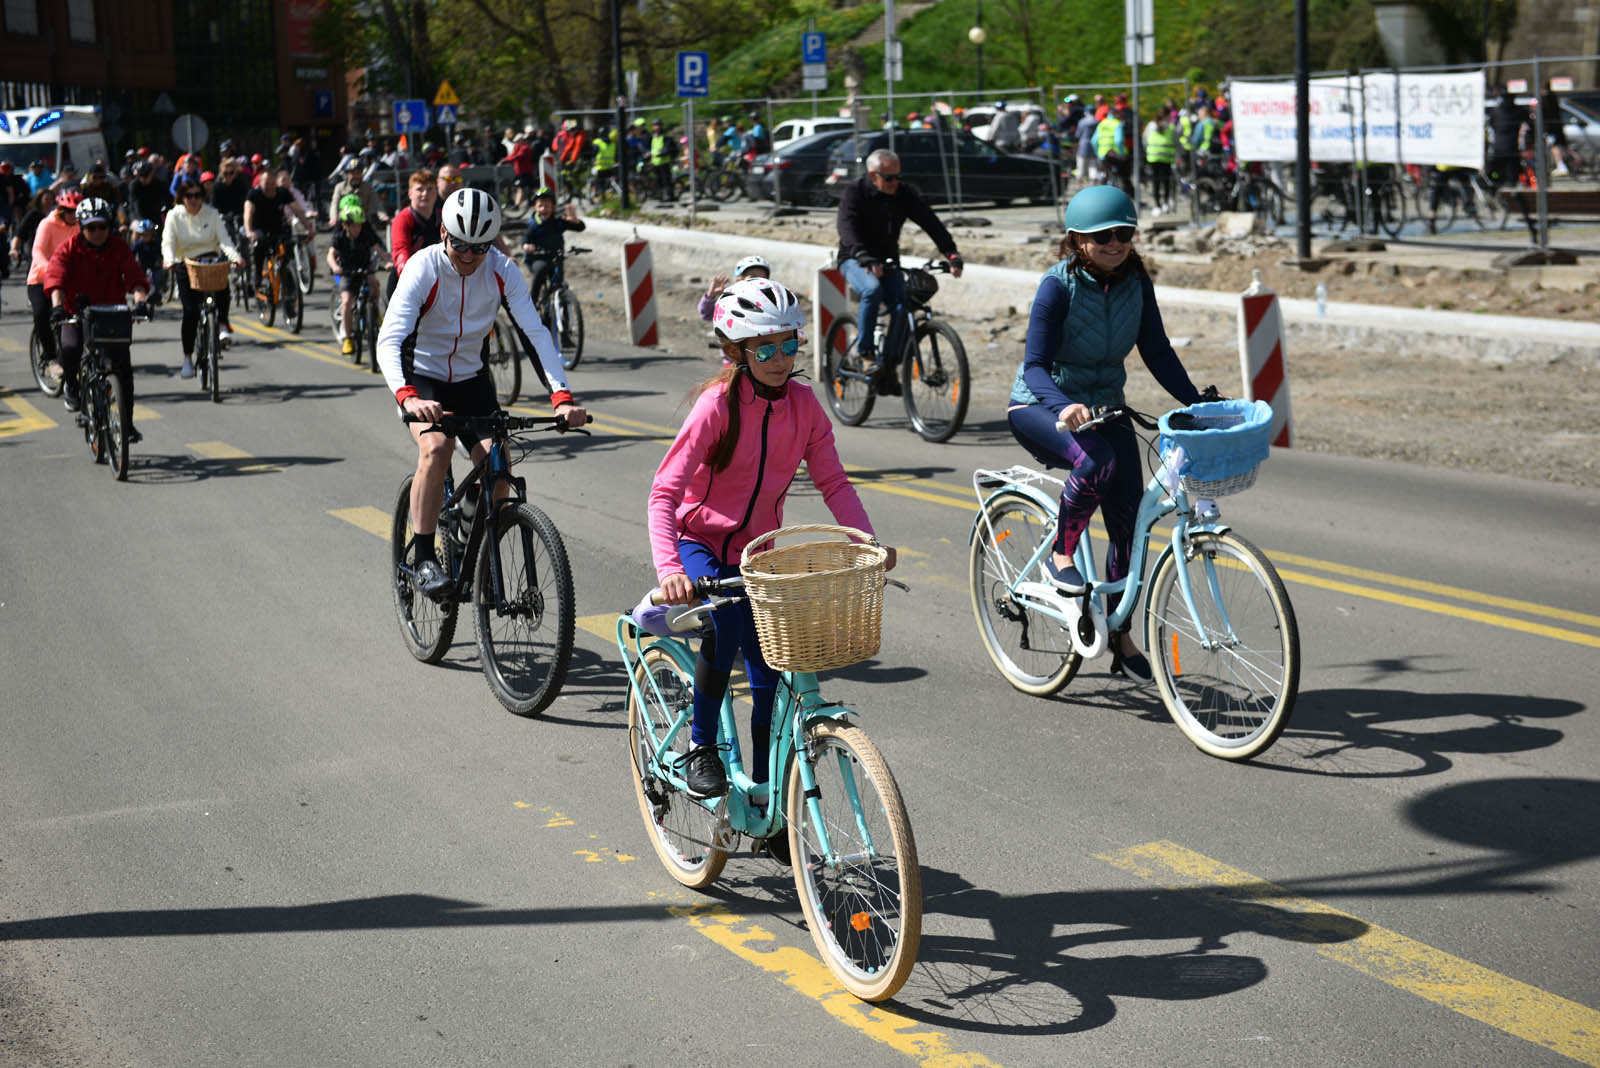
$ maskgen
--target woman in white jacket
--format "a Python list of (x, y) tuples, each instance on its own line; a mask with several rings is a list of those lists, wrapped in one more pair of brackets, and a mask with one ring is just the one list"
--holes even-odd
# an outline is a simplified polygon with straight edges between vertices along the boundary
[[(167, 212), (162, 239), (162, 257), (165, 268), (175, 271), (183, 313), (181, 331), (183, 354), (182, 377), (191, 378), (195, 374), (192, 358), (204, 295), (191, 289), (183, 260), (209, 254), (221, 254), (236, 266), (243, 266), (242, 256), (230, 239), (220, 213), (207, 200), (202, 186), (197, 182), (187, 182), (179, 188), (179, 206)], [(224, 340), (231, 338), (229, 319), (229, 291), (225, 288), (214, 295), (221, 317), (220, 337)]]

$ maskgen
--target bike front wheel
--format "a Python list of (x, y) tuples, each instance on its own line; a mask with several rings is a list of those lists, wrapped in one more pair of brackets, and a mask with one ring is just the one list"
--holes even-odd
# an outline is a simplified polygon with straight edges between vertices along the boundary
[(129, 455), (128, 431), (131, 427), (131, 399), (125, 396), (122, 381), (115, 373), (108, 372), (102, 380), (105, 392), (106, 418), (106, 457), (113, 475), (117, 481), (125, 481), (128, 475)]
[(570, 370), (576, 367), (582, 359), (585, 335), (581, 306), (576, 296), (570, 290), (564, 289), (556, 296), (556, 309), (553, 317), (557, 341), (564, 369)]
[(1405, 197), (1396, 183), (1386, 181), (1377, 186), (1374, 191), (1372, 202), (1378, 216), (1378, 225), (1392, 238), (1397, 238), (1406, 221)]
[[(537, 507), (525, 503), (498, 508), (492, 525), (493, 543), (487, 537), (479, 549), (474, 582), (479, 653), (490, 688), (503, 706), (517, 715), (535, 716), (559, 695), (571, 662), (575, 627), (575, 602), (571, 572), (563, 541), (554, 523)], [(492, 568), (493, 560), (499, 559), (501, 586), (496, 590)]]
[[(819, 720), (806, 729), (806, 751), (789, 764), (786, 787), (788, 832), (795, 879), (802, 909), (815, 944), (835, 976), (855, 996), (875, 1003), (898, 993), (915, 964), (921, 932), (922, 900), (919, 862), (909, 817), (892, 773), (876, 747), (860, 728), (834, 720)], [(801, 780), (800, 760), (812, 758), (817, 790), (810, 798)]]
[(498, 317), (492, 329), (489, 350), (489, 368), (498, 399), (502, 405), (510, 405), (519, 398), (521, 379), (520, 361), (516, 348), (507, 341), (511, 327)]
[[(985, 502), (972, 538), (969, 556), (969, 581), (971, 600), (980, 635), (992, 661), (1014, 688), (1034, 696), (1049, 696), (1067, 686), (1083, 662), (1062, 622), (1032, 610), (1015, 598), (1010, 590), (1040, 544), (1055, 537), (1057, 517), (1031, 498), (1019, 493), (998, 493)], [(1030, 577), (1044, 582), (1043, 574)]]
[(667, 743), (672, 724), (692, 704), (693, 676), (660, 643), (645, 646), (634, 672), (628, 703), (628, 727), (635, 793), (647, 833), (659, 859), (677, 882), (692, 889), (702, 889), (716, 880), (725, 866), (728, 853), (714, 846), (718, 817), (704, 805), (692, 799), (650, 769), (653, 757), (660, 751), (663, 764), (681, 760), (690, 748), (687, 726)]
[(208, 386), (211, 402), (220, 404), (220, 356), (222, 348), (220, 333), (221, 322), (219, 313), (212, 311), (206, 315), (205, 332), (207, 339), (207, 363), (209, 378)]
[(314, 289), (314, 281), (313, 268), (310, 249), (306, 242), (296, 241), (293, 255), (294, 261), (294, 268), (293, 273), (299, 290), (302, 295), (309, 295)]
[(373, 375), (381, 373), (377, 357), (377, 345), (380, 322), (377, 299), (370, 292), (363, 303), (362, 312), (362, 332), (361, 345), (365, 347), (370, 371)]
[[(1205, 753), (1224, 759), (1245, 761), (1270, 747), (1287, 725), (1298, 690), (1299, 654), (1297, 625), (1290, 600), (1270, 560), (1251, 543), (1233, 533), (1197, 532), (1188, 536), (1188, 550), (1180, 559), (1169, 546), (1154, 569), (1146, 613), (1146, 643), (1160, 693), (1177, 726)], [(1178, 578), (1179, 567), (1186, 569), (1196, 614), (1189, 612)], [(1202, 643), (1195, 615), (1203, 626), (1206, 642)]]
[(292, 333), (299, 334), (303, 326), (304, 312), (304, 298), (300, 287), (292, 276), (296, 273), (291, 270), (290, 277), (282, 281), (281, 298), (284, 324)]
[(60, 374), (52, 369), (55, 362), (38, 330), (34, 330), (30, 335), (29, 351), (31, 367), (37, 384), (46, 395), (52, 397), (59, 397), (63, 390), (63, 380)]
[(852, 426), (860, 425), (870, 415), (875, 399), (870, 376), (865, 372), (863, 362), (857, 350), (857, 324), (853, 318), (841, 315), (829, 326), (824, 345), (824, 379), (822, 385), (830, 410), (841, 423)]
[[(452, 593), (443, 603), (435, 601), (418, 591), (408, 572), (414, 571), (417, 563), (413, 542), (416, 536), (410, 515), (410, 504), (413, 476), (408, 476), (402, 483), (392, 515), (391, 538), (391, 575), (392, 593), (404, 642), (414, 658), (427, 663), (439, 663), (450, 647), (456, 627), (459, 605)], [(440, 565), (448, 568), (448, 561), (440, 558)]]
[(957, 433), (962, 425), (969, 403), (970, 381), (967, 357), (959, 336), (951, 326), (939, 320), (928, 320), (917, 325), (912, 349), (902, 361), (901, 370), (903, 401), (910, 422), (919, 435), (929, 442), (940, 443), (947, 441)]
[(275, 322), (278, 301), (277, 292), (280, 282), (274, 275), (270, 274), (266, 276), (258, 301), (258, 316), (263, 325), (271, 328)]

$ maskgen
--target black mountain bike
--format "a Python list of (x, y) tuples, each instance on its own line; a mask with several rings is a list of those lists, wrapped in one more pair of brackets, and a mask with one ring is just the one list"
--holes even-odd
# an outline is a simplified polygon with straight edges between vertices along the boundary
[(561, 416), (519, 418), (502, 411), (483, 417), (445, 416), (428, 430), (455, 435), (489, 432), (489, 453), (457, 484), (449, 471), (437, 529), (437, 559), (453, 584), (435, 600), (419, 592), (415, 582), (415, 535), (410, 514), (412, 475), (401, 484), (394, 510), (391, 539), (393, 596), (405, 644), (414, 657), (426, 663), (438, 663), (450, 649), (461, 604), (471, 604), (476, 614), (478, 651), (489, 686), (503, 706), (517, 715), (535, 716), (550, 704), (561, 689), (570, 664), (574, 644), (575, 604), (570, 567), (562, 538), (548, 515), (527, 501), (525, 479), (510, 475), (509, 449), (515, 432), (536, 429), (571, 430)]
[[(584, 342), (584, 326), (580, 302), (564, 281), (564, 261), (567, 256), (588, 253), (590, 249), (579, 247), (564, 248), (551, 259), (550, 275), (539, 305), (539, 315), (558, 347), (564, 369), (571, 370), (581, 361)], [(491, 333), (488, 363), (500, 403), (510, 405), (520, 397), (522, 378), (520, 354), (523, 348), (503, 305)]]
[[(370, 262), (368, 269), (361, 273), (361, 285), (354, 295), (352, 314), (352, 330), (350, 337), (353, 343), (351, 358), (353, 364), (359, 365), (365, 353), (367, 357), (370, 371), (375, 374), (380, 373), (377, 357), (377, 340), (380, 322), (377, 293), (373, 283), (374, 267)], [(330, 294), (330, 315), (335, 337), (340, 337), (342, 332), (341, 291), (336, 286)]]
[(897, 353), (898, 375), (905, 410), (913, 428), (926, 440), (937, 443), (949, 440), (962, 426), (969, 402), (970, 378), (966, 353), (958, 334), (950, 325), (934, 317), (928, 306), (939, 286), (931, 271), (949, 272), (948, 261), (929, 260), (925, 268), (902, 268), (892, 260), (885, 263), (885, 271), (898, 270), (904, 275), (904, 303), (881, 309), (876, 334), (878, 363), (866, 364), (858, 354), (858, 317), (852, 312), (838, 316), (828, 330), (824, 344), (825, 361), (821, 386), (834, 416), (847, 425), (860, 425), (871, 413), (877, 394), (884, 387), (881, 370), (891, 353)]
[(79, 371), (79, 395), (81, 406), (78, 416), (91, 455), (96, 463), (107, 462), (117, 481), (126, 481), (129, 457), (128, 429), (132, 427), (132, 398), (126, 395), (106, 348), (111, 345), (125, 345), (131, 342), (134, 310), (126, 305), (89, 305), (85, 296), (78, 299), (79, 314), (61, 321), (79, 326), (83, 340)]

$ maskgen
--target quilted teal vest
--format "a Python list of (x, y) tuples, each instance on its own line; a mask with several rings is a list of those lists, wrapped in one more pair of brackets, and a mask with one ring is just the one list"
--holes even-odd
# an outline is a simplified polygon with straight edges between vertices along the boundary
[[(1137, 342), (1142, 316), (1142, 288), (1138, 276), (1127, 276), (1107, 286), (1081, 270), (1071, 271), (1065, 259), (1046, 272), (1046, 277), (1053, 276), (1066, 286), (1070, 303), (1060, 345), (1051, 366), (1051, 377), (1069, 398), (1090, 407), (1123, 404), (1126, 378), (1125, 360)], [(1034, 404), (1039, 400), (1025, 383), (1023, 367), (1018, 368), (1011, 395), (1012, 404)]]

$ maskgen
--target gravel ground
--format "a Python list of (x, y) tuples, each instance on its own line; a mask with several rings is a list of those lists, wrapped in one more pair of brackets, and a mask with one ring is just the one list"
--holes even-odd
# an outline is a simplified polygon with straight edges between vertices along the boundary
[[(1358, 351), (1299, 343), (1286, 349), (1297, 449), (1447, 467), (1592, 487), (1600, 484), (1600, 375), (1568, 364), (1500, 364), (1419, 357), (1396, 351)], [(1369, 289), (1392, 298), (1371, 303), (1417, 302), (1538, 315), (1541, 304), (1550, 318), (1582, 304), (1584, 319), (1600, 316), (1591, 292), (1522, 290), (1471, 271), (1439, 268), (1416, 272), (1417, 286), (1396, 285), (1386, 270)], [(1015, 315), (1002, 313), (982, 321), (951, 320), (965, 342), (975, 381), (972, 412), (1002, 412), (1025, 341), (1028, 294), (1018, 294)], [(1174, 309), (1162, 313), (1179, 353), (1196, 384), (1216, 383), (1226, 395), (1239, 395), (1241, 385), (1234, 317)], [(1159, 251), (1153, 256), (1160, 283), (1239, 292), (1249, 283), (1251, 269), (1268, 261), (1279, 277), (1266, 276), (1284, 294), (1309, 296), (1317, 277), (1282, 270), (1283, 252), (1268, 251), (1251, 256), (1221, 257), (1204, 266), (1162, 262)], [(715, 372), (714, 355), (707, 346), (708, 332), (693, 311), (704, 278), (657, 279), (657, 301), (664, 346), (676, 352), (706, 353), (705, 378)], [(616, 273), (581, 257), (568, 267), (592, 333), (615, 337), (624, 334)], [(956, 234), (969, 261), (1045, 269), (1054, 259), (1053, 245), (974, 241)], [(739, 226), (752, 236), (831, 243), (831, 226), (809, 218)], [(1128, 401), (1140, 410), (1161, 411), (1171, 402), (1130, 355)], [(1339, 300), (1361, 301), (1370, 271), (1337, 274)], [(908, 227), (903, 248), (907, 258), (934, 252), (918, 230)], [(726, 266), (708, 265), (707, 275)], [(697, 381), (686, 375), (686, 391)], [(1509, 306), (1519, 291), (1525, 299)]]

